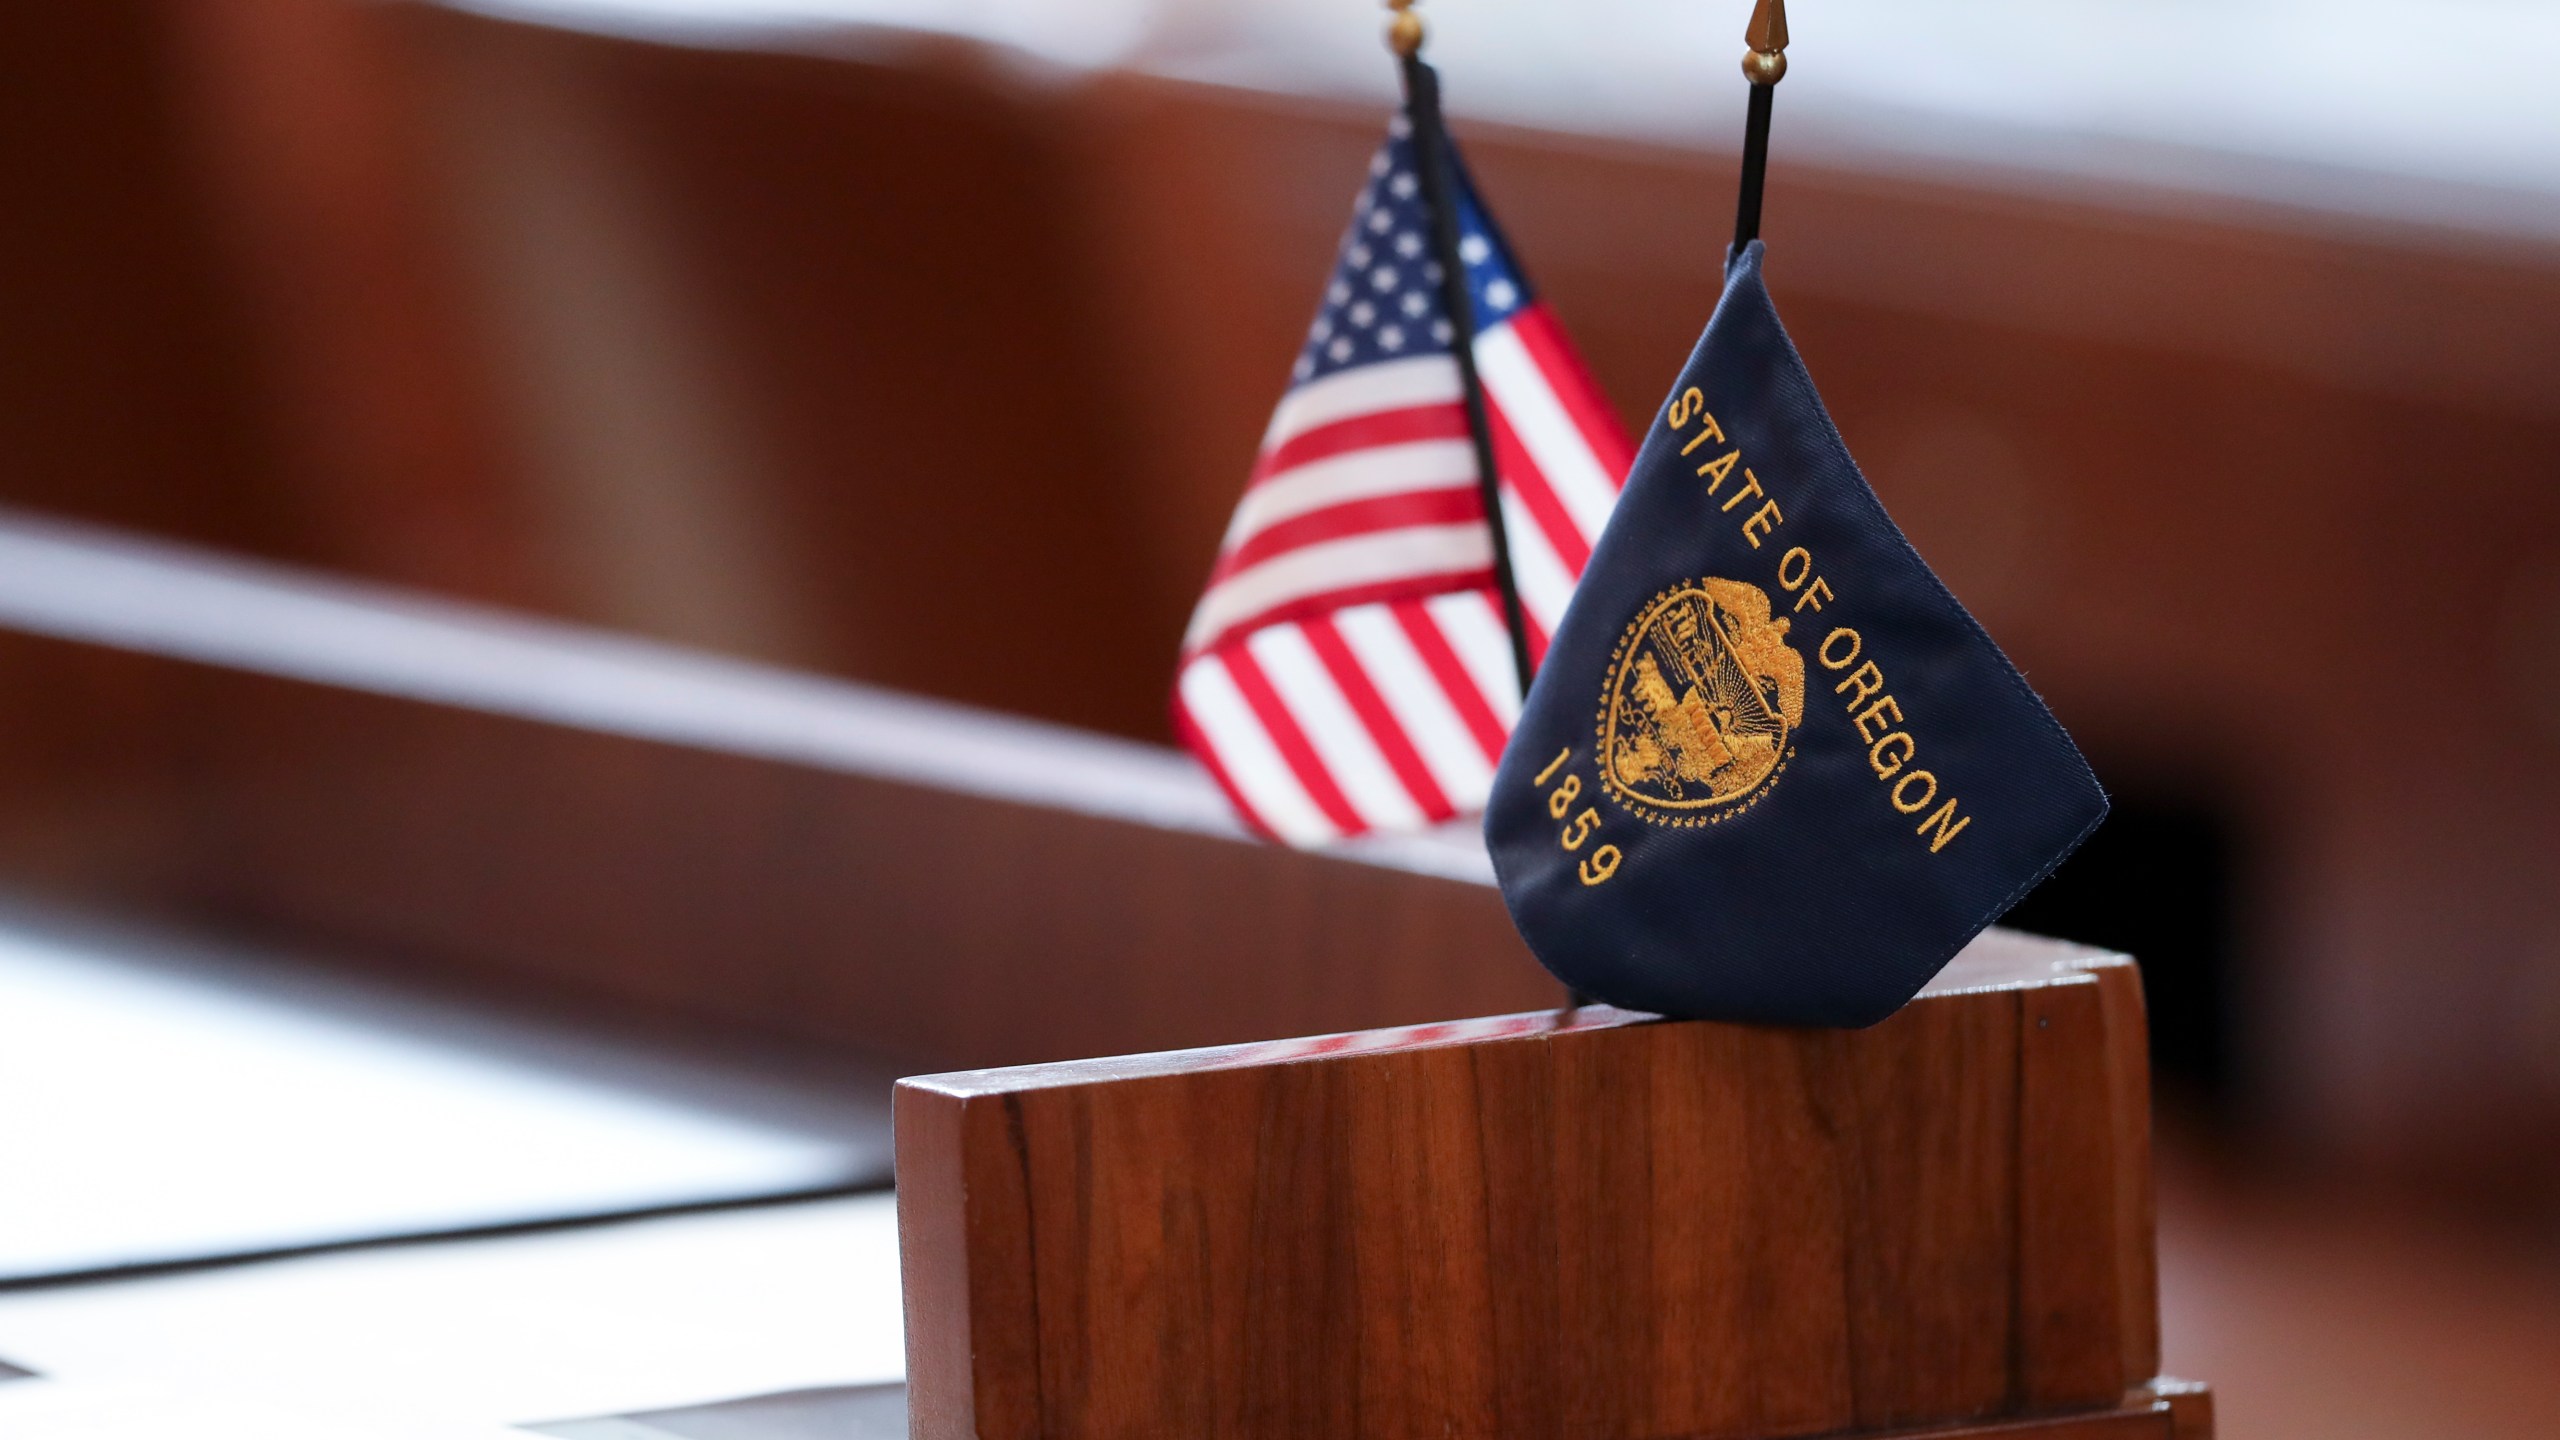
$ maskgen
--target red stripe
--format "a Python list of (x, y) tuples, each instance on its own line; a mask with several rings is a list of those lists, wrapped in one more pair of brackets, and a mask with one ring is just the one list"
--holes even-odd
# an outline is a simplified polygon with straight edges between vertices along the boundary
[(1542, 532), (1570, 577), (1577, 582), (1587, 565), (1591, 545), (1517, 435), (1503, 411), (1488, 396), (1487, 415), (1493, 434), (1498, 470)]
[(1401, 725), (1329, 616), (1309, 620), (1299, 628), (1419, 808), (1432, 820), (1447, 819), (1456, 813)]
[(1222, 643), (1231, 637), (1274, 624), (1326, 613), (1356, 605), (1439, 595), (1453, 592), (1478, 590), (1491, 582), (1491, 568), (1480, 567), (1469, 570), (1436, 574), (1423, 574), (1351, 586), (1301, 596), (1231, 622), (1188, 652), (1195, 655)]
[(1622, 488), (1633, 459), (1634, 442), (1563, 329), (1542, 301), (1515, 313), (1510, 322), (1523, 345), (1572, 420), (1613, 487)]
[(1236, 784), (1205, 732), (1191, 715), (1178, 686), (1171, 700), (1171, 717), (1176, 738), (1205, 768), (1251, 831), (1267, 840), (1278, 842), (1281, 838), (1250, 804), (1245, 794)]
[(1409, 442), (1468, 437), (1465, 408), (1454, 401), (1358, 415), (1306, 430), (1259, 455), (1249, 484), (1258, 484), (1285, 471), (1353, 451)]
[(1474, 487), (1416, 491), (1372, 497), (1312, 510), (1261, 530), (1219, 560), (1209, 581), (1213, 586), (1254, 565), (1309, 546), (1340, 539), (1410, 527), (1451, 525), (1484, 520), (1481, 498)]
[(1420, 600), (1393, 605), (1390, 611), (1484, 753), (1488, 764), (1498, 764), (1506, 736), (1504, 725)]
[(1346, 835), (1368, 828), (1348, 802), (1293, 716), (1247, 648), (1240, 644), (1221, 651), (1219, 656), (1265, 731), (1318, 808)]

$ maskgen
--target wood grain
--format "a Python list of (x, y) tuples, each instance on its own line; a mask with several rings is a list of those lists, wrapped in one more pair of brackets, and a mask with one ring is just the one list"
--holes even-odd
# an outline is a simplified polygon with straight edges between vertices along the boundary
[[(2144, 1099), (2124, 1082), (2143, 1033), (2130, 961), (1993, 931), (1902, 1014), (1866, 1032), (1823, 1032), (1663, 1022), (1606, 1008), (1182, 1053), (908, 1079), (897, 1095), (911, 1378), (919, 1440), (1061, 1440), (1141, 1434), (1217, 1437), (1707, 1437), (1869, 1432), (2112, 1407), (2149, 1378), (2156, 1348)], [(2089, 1435), (2169, 1435), (2158, 1407), (2090, 1422)]]

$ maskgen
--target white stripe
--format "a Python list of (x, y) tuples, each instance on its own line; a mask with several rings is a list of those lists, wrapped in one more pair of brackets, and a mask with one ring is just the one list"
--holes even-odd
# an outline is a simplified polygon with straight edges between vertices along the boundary
[(1372, 829), (1419, 830), (1428, 822), (1297, 624), (1270, 627), (1253, 634), (1246, 644), (1354, 810)]
[(1468, 591), (1434, 597), (1423, 606), (1485, 698), (1507, 734), (1515, 722), (1521, 708), (1515, 659), (1498, 600), (1488, 591)]
[(1555, 635), (1575, 588), (1575, 579), (1513, 487), (1505, 485), (1503, 506), (1514, 579), (1525, 610), (1547, 636)]
[(1445, 353), (1359, 366), (1295, 387), (1284, 396), (1267, 428), (1261, 447), (1266, 451), (1314, 428), (1367, 414), (1405, 409), (1436, 403), (1456, 403), (1463, 397), (1455, 360)]
[(1379, 446), (1330, 457), (1273, 474), (1250, 488), (1234, 514), (1221, 550), (1233, 550), (1257, 534), (1280, 522), (1338, 504), (1396, 494), (1469, 488), (1478, 483), (1474, 451), (1467, 439), (1421, 441)]
[(1479, 334), (1475, 347), (1480, 375), (1490, 396), (1582, 534), (1586, 545), (1596, 542), (1617, 500), (1617, 476), (1608, 475), (1537, 363), (1509, 323)]
[(1304, 789), (1219, 658), (1211, 654), (1185, 664), (1177, 682), (1183, 705), (1203, 739), (1256, 818), (1284, 842), (1301, 847), (1320, 845), (1337, 838), (1337, 830)]
[(1203, 596), (1185, 636), (1185, 649), (1196, 651), (1239, 624), (1291, 602), (1347, 588), (1482, 569), (1490, 563), (1490, 535), (1483, 523), (1406, 527), (1328, 541), (1285, 552), (1243, 570), (1211, 587)]
[(1451, 804), (1463, 813), (1481, 810), (1489, 795), (1492, 771), (1475, 737), (1385, 604), (1355, 606), (1332, 617), (1344, 640)]

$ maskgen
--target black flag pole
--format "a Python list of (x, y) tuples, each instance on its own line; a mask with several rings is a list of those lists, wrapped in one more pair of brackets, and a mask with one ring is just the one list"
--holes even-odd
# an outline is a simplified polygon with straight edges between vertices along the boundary
[[(1419, 57), (1425, 26), (1410, 9), (1415, 0), (1386, 0), (1393, 13), (1388, 32), (1389, 45), (1399, 59), (1420, 184), (1431, 221), (1431, 246), (1440, 271), (1439, 294), (1451, 328), (1450, 346), (1460, 377), (1463, 403), (1475, 455), (1478, 484), (1490, 536), (1495, 584), (1500, 599), (1520, 696), (1525, 704), (1534, 674), (1526, 621), (1515, 577), (1486, 400), (1476, 362), (1474, 310), (1461, 244), (1454, 151), (1445, 128), (1436, 71)], [(1567, 987), (1565, 1010), (1577, 1010), (1586, 1002), (1580, 992)]]
[(1734, 253), (1738, 253), (1759, 237), (1774, 89), (1786, 72), (1787, 27), (1783, 0), (1758, 0), (1745, 37), (1749, 48), (1741, 66), (1750, 83), (1749, 105), (1741, 167)]
[(1440, 297), (1451, 328), (1450, 347), (1459, 372), (1465, 411), (1475, 454), (1478, 482), (1490, 533), (1495, 583), (1500, 597), (1520, 693), (1525, 700), (1534, 673), (1526, 623), (1514, 573), (1487, 408), (1474, 353), (1474, 313), (1461, 246), (1455, 165), (1442, 114), (1436, 71), (1419, 57), (1424, 24), (1410, 9), (1413, 0), (1387, 0), (1394, 13), (1388, 32), (1389, 43), (1399, 59), (1423, 199), (1431, 217), (1433, 257), (1440, 271)]

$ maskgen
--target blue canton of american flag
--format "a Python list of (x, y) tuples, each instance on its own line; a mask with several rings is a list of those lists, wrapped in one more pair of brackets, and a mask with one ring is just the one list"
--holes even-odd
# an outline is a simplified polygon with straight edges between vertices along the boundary
[[(1409, 123), (1399, 115), (1373, 162), (1319, 309), (1186, 636), (1173, 708), (1178, 729), (1253, 825), (1288, 844), (1317, 845), (1370, 830), (1414, 830), (1481, 810), (1520, 699), (1492, 567), (1492, 548)], [(1533, 656), (1543, 652), (1614, 504), (1633, 452), (1629, 437), (1483, 210), (1454, 152), (1459, 228), (1509, 544)]]

